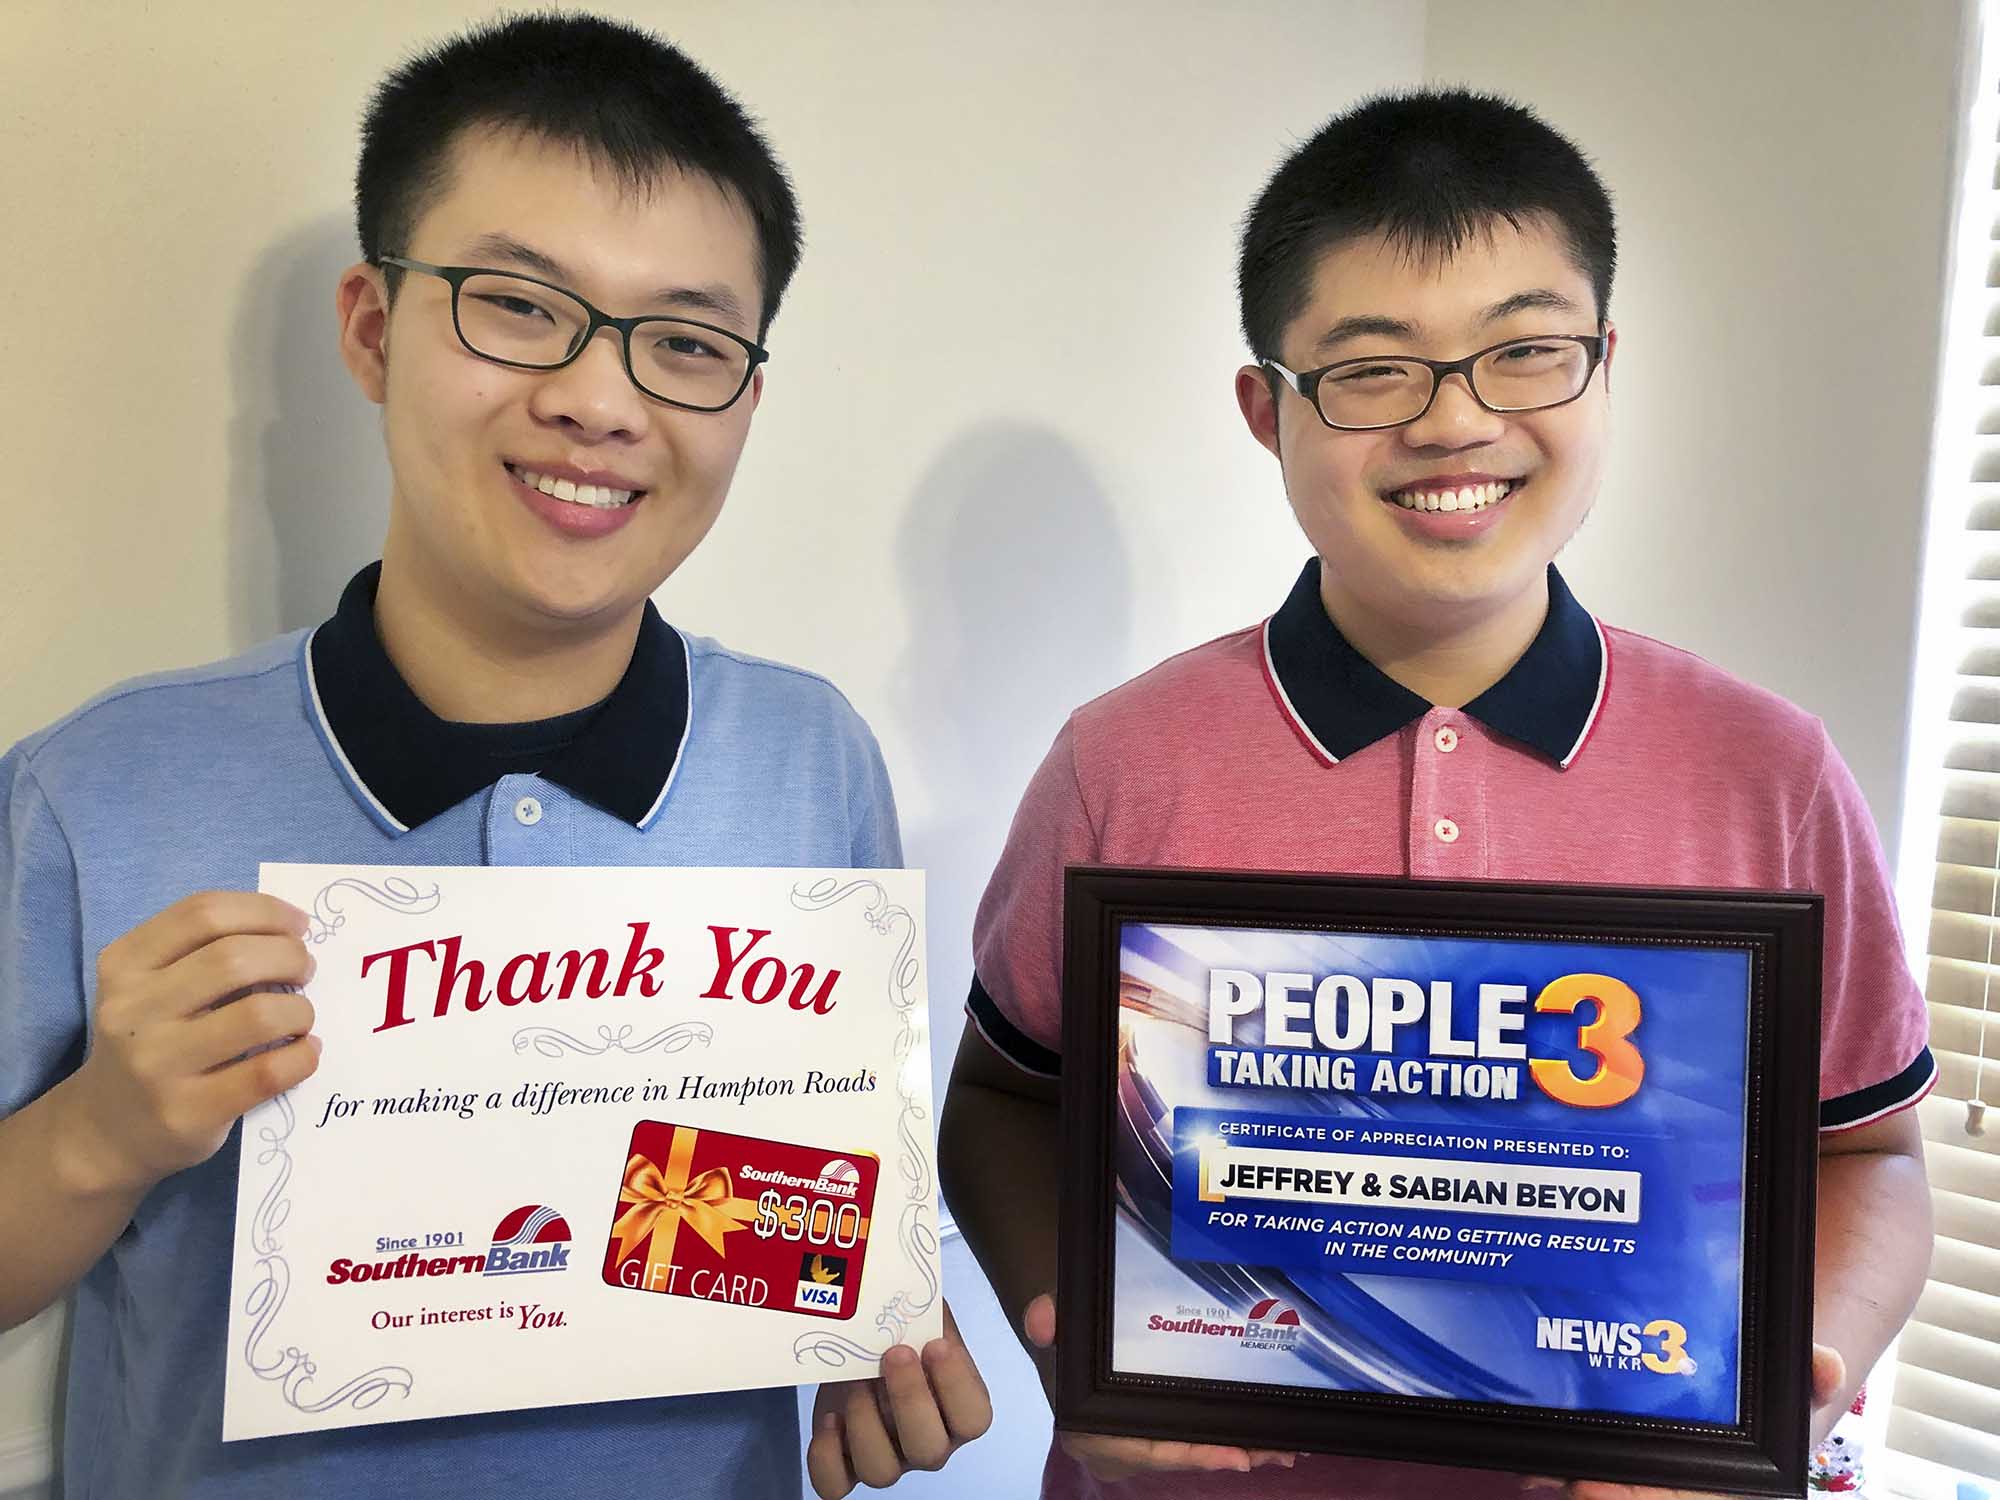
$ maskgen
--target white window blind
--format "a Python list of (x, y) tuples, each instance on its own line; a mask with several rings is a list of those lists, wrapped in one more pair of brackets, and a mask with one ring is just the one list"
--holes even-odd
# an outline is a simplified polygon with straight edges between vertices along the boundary
[(1911, 817), (1936, 834), (1922, 845), (1905, 844), (1906, 860), (1932, 867), (1924, 980), (1940, 1082), (1919, 1108), (1935, 1202), (1937, 1239), (1930, 1280), (1897, 1349), (1885, 1442), (1894, 1452), (2000, 1482), (2000, 65), (1993, 0), (1987, 0), (1966, 95), (1965, 154), (1949, 309), (1925, 585), (1927, 604), (1912, 741)]

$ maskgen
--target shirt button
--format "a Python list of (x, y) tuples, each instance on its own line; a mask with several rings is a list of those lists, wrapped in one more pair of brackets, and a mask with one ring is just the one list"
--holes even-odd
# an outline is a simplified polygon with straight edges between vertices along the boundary
[(541, 820), (543, 810), (541, 804), (536, 798), (530, 796), (521, 798), (515, 805), (514, 812), (517, 822), (524, 826), (533, 826)]
[(1449, 844), (1455, 842), (1459, 836), (1459, 828), (1453, 821), (1447, 818), (1439, 818), (1434, 824), (1434, 834), (1439, 841)]
[(1434, 741), (1437, 749), (1443, 753), (1450, 753), (1455, 749), (1458, 742), (1458, 735), (1454, 728), (1447, 726), (1439, 728), (1436, 732)]

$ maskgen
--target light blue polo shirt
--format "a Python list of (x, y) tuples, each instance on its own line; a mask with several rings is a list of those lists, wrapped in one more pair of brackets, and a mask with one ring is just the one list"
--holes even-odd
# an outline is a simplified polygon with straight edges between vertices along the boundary
[[(627, 679), (536, 774), (483, 775), (475, 757), (400, 684), (367, 627), (375, 574), (358, 576), (314, 650), (310, 631), (285, 636), (225, 662), (125, 683), (12, 749), (0, 768), (0, 1116), (29, 1103), (81, 1063), (94, 1004), (96, 956), (110, 940), (202, 888), (255, 889), (259, 861), (429, 865), (898, 866), (902, 858), (889, 780), (873, 736), (845, 698), (822, 678), (677, 633), (650, 610)], [(63, 1493), (75, 1497), (660, 1496), (770, 1500), (800, 1493), (796, 1392), (787, 1388), (347, 1428), (319, 1435), (220, 1443), (239, 1130), (210, 1162), (162, 1181), (77, 1289), (63, 1439)]]

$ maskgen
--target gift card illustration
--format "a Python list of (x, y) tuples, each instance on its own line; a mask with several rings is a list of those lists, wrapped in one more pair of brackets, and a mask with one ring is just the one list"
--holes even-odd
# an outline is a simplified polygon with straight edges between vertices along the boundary
[(643, 1120), (635, 1126), (625, 1158), (602, 1272), (605, 1283), (617, 1287), (845, 1320), (856, 1310), (880, 1164), (872, 1153), (815, 1147)]

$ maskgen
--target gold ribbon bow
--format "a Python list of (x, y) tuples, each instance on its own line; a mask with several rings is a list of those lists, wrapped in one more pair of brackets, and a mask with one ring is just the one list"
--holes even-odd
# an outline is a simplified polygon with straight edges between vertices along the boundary
[(698, 1130), (676, 1127), (664, 1170), (642, 1153), (630, 1157), (619, 1197), (623, 1209), (614, 1224), (622, 1263), (649, 1234), (653, 1237), (647, 1256), (648, 1285), (654, 1269), (669, 1265), (680, 1224), (685, 1222), (721, 1257), (726, 1257), (725, 1235), (756, 1220), (756, 1204), (734, 1196), (728, 1169), (714, 1168), (688, 1179)]

